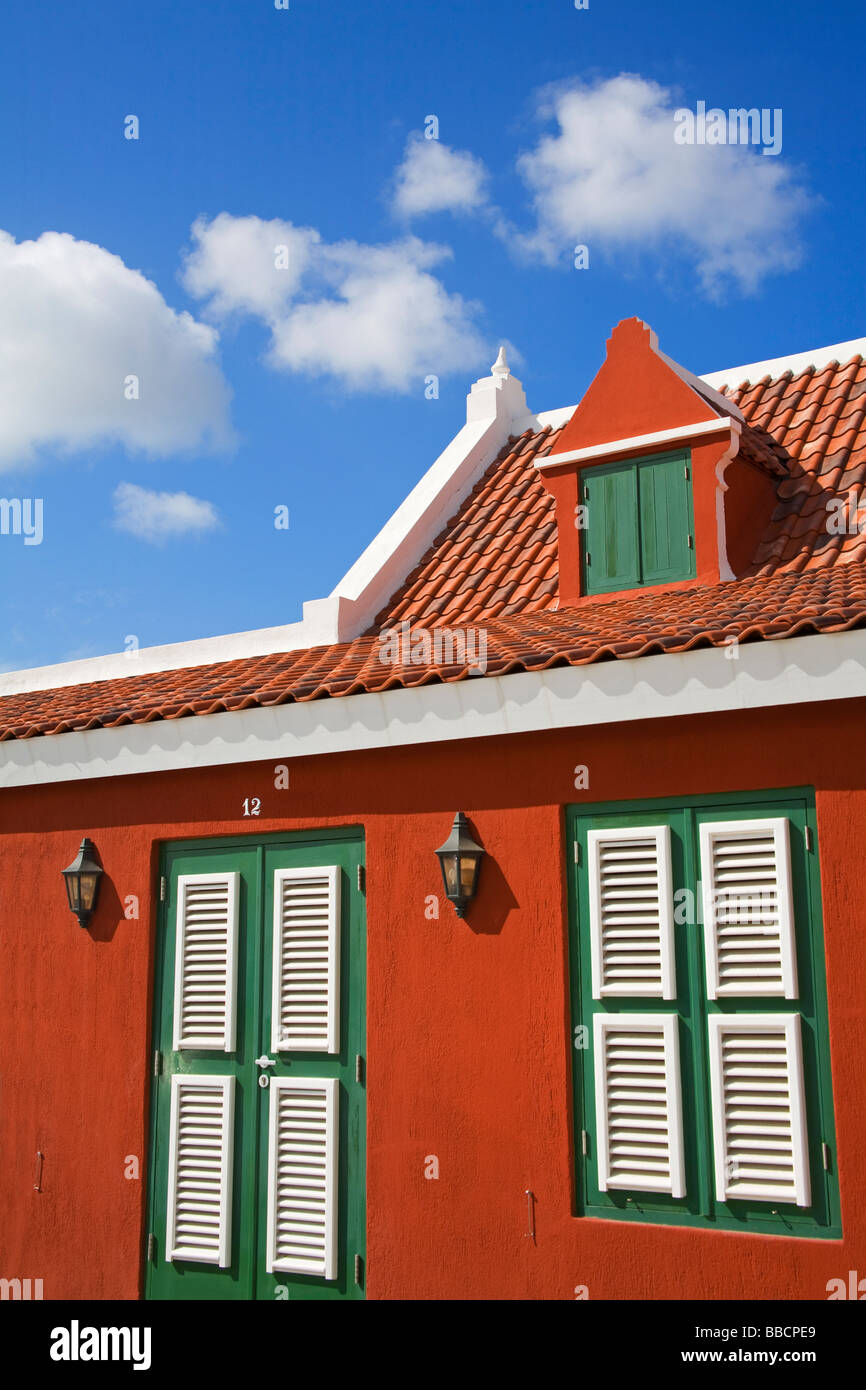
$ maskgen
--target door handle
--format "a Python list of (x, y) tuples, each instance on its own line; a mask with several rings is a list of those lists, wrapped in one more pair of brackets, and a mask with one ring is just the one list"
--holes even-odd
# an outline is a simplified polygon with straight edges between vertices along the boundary
[(255, 1060), (255, 1065), (261, 1068), (265, 1068), (275, 1066), (275, 1059), (272, 1059), (263, 1054), (263, 1055)]

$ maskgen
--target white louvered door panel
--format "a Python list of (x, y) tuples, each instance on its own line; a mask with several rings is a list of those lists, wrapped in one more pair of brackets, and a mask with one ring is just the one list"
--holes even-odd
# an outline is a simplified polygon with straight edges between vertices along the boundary
[(811, 1202), (800, 1023), (798, 1014), (740, 1015), (734, 1016), (712, 1015), (709, 1019), (710, 1062), (713, 1116), (716, 1196), (721, 1200), (742, 1198), (791, 1203), (807, 1208)]
[(625, 996), (673, 999), (676, 994), (673, 925), (670, 832), (668, 825), (636, 828), (592, 830), (588, 834), (590, 929), (593, 998)]
[(166, 1259), (202, 1262), (225, 1268), (231, 1264), (231, 1223), (233, 1162), (234, 1078), (229, 1076), (196, 1076), (175, 1074), (172, 1079), (166, 1244)]
[(340, 992), (340, 867), (328, 867), (280, 869), (275, 872), (272, 1001), (272, 1048), (276, 1051), (314, 1051), (333, 1054), (339, 1052)]
[(174, 1049), (234, 1051), (236, 1024), (236, 968), (239, 900), (239, 875), (235, 872), (217, 874), (181, 875), (178, 879), (173, 1045)]
[(337, 1276), (338, 1128), (339, 1091), (337, 1079), (299, 1078), (273, 1078), (270, 1086), (267, 1239), (267, 1271), (291, 1272), (333, 1279)]
[(708, 998), (714, 999), (739, 996), (798, 997), (793, 900), (788, 819), (780, 817), (759, 820), (704, 823), (700, 828), (701, 869), (703, 888)]
[(665, 1192), (679, 1198), (686, 1194), (685, 1180), (677, 1016), (673, 1015), (624, 1014), (594, 1016), (594, 1058), (599, 1188)]

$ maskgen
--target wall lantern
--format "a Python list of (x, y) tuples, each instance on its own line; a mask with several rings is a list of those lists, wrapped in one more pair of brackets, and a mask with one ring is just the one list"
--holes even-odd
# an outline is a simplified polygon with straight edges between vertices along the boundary
[(481, 860), (485, 850), (469, 835), (467, 818), (459, 811), (455, 816), (451, 831), (447, 839), (435, 852), (440, 861), (446, 896), (454, 905), (458, 917), (464, 918), (468, 903), (475, 897)]
[(89, 838), (85, 837), (82, 841), (78, 854), (71, 864), (61, 872), (65, 880), (68, 902), (71, 911), (76, 914), (80, 926), (85, 927), (96, 907), (100, 880), (104, 871), (94, 857), (95, 846)]

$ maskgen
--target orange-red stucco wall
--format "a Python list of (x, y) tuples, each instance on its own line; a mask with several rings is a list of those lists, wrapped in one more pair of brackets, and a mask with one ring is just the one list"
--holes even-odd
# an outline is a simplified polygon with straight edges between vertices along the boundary
[[(318, 824), (363, 824), (366, 833), (368, 946), (368, 1297), (377, 1298), (569, 1299), (584, 1284), (591, 1298), (826, 1298), (826, 1281), (866, 1267), (866, 1072), (862, 1060), (866, 987), (866, 906), (860, 880), (866, 829), (866, 712), (863, 701), (663, 721), (292, 761), (290, 790), (275, 792), (270, 763), (2, 792), (0, 811), (0, 1275), (43, 1279), (45, 1298), (136, 1298), (140, 1294), (144, 1227), (157, 842), (164, 840), (304, 828)], [(563, 805), (569, 803), (800, 786), (816, 787), (829, 999), (832, 1064), (844, 1241), (799, 1240), (574, 1217)], [(458, 808), (467, 812), (487, 851), (478, 899), (465, 922), (443, 900), (434, 851)], [(60, 874), (86, 833), (96, 841), (106, 872), (99, 912), (90, 930), (81, 931), (65, 905)], [(526, 1188), (536, 1193), (537, 1242), (526, 1238)], [(574, 792), (574, 765), (589, 765), (590, 789)], [(123, 900), (131, 893), (140, 899), (140, 920), (123, 919)], [(242, 801), (260, 795), (262, 816), (244, 819)], [(45, 1153), (41, 1194), (34, 1191), (36, 1149)], [(424, 916), (429, 894), (440, 895), (439, 920)], [(124, 1177), (129, 1155), (140, 1159), (141, 1179)], [(439, 1180), (423, 1177), (429, 1155), (439, 1158)]]

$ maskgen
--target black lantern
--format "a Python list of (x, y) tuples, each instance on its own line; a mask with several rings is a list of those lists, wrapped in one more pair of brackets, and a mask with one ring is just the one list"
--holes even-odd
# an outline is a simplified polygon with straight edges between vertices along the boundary
[(455, 816), (451, 831), (447, 839), (435, 852), (439, 858), (447, 898), (453, 903), (458, 917), (464, 918), (468, 904), (475, 896), (481, 859), (486, 851), (469, 835), (467, 818), (459, 811)]
[(78, 854), (72, 863), (62, 871), (65, 881), (69, 907), (76, 914), (80, 926), (85, 927), (96, 907), (99, 885), (103, 870), (94, 857), (95, 846), (91, 840), (86, 837), (82, 841)]

